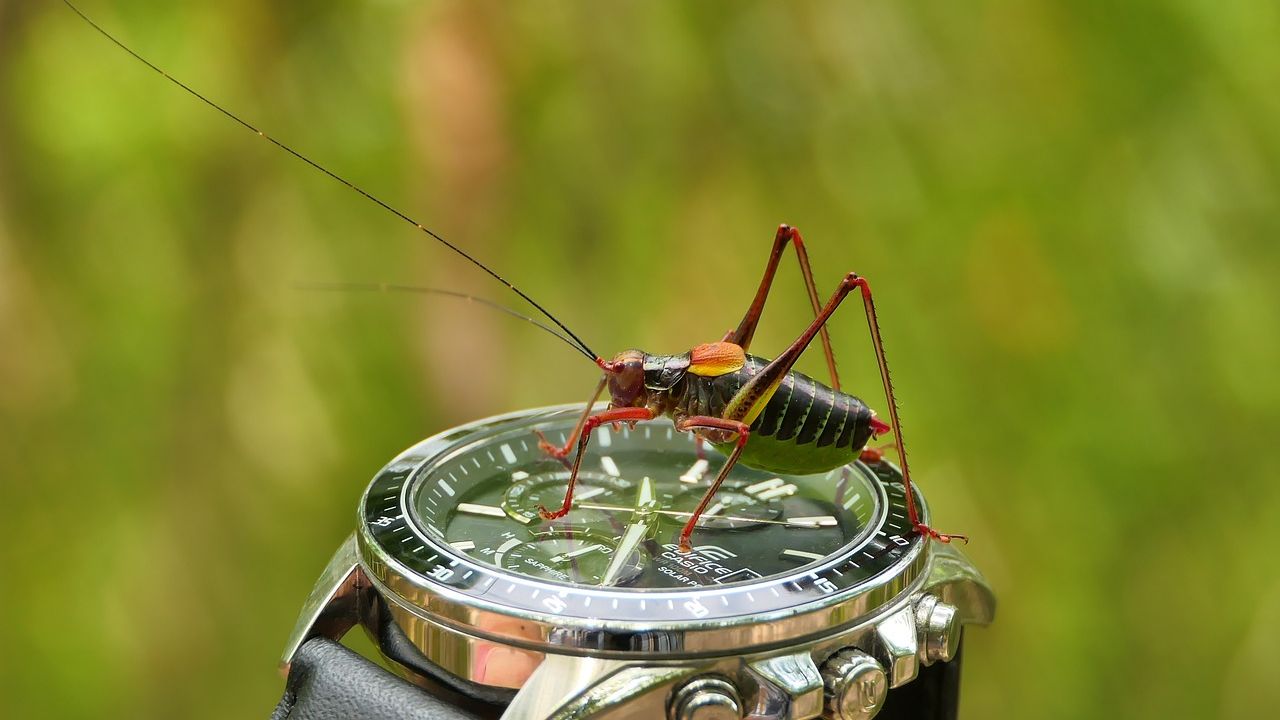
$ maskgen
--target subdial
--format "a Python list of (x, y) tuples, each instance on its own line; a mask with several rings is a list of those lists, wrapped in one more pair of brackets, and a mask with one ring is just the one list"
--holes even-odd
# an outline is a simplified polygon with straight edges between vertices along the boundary
[[(779, 523), (783, 513), (782, 499), (796, 493), (796, 487), (781, 481), (768, 480), (752, 484), (726, 482), (712, 498), (697, 523), (698, 528), (730, 530)], [(681, 489), (672, 500), (671, 509), (682, 514), (665, 516), (670, 520), (684, 523), (695, 509), (708, 488), (702, 483)]]
[(503, 507), (507, 514), (530, 527), (549, 526), (561, 529), (580, 529), (611, 530), (617, 523), (609, 513), (589, 507), (594, 504), (613, 505), (635, 492), (627, 492), (634, 484), (625, 479), (598, 472), (580, 472), (574, 495), (573, 507), (567, 515), (549, 523), (539, 516), (540, 505), (554, 511), (562, 505), (569, 477), (568, 469), (527, 476), (513, 483), (505, 493)]
[(528, 538), (521, 538), (516, 533), (506, 532), (492, 545), (471, 550), (469, 554), (485, 557), (494, 565), (523, 574), (564, 582), (592, 584), (602, 584), (607, 577), (612, 585), (623, 585), (639, 576), (649, 559), (644, 548), (635, 548), (625, 557), (615, 557), (617, 539), (601, 533), (552, 527), (532, 531)]

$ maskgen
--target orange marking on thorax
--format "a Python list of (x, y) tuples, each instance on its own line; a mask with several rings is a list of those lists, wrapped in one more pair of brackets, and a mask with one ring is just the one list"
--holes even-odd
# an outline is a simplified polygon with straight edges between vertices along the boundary
[(715, 342), (696, 346), (691, 351), (689, 372), (701, 376), (715, 377), (737, 371), (745, 365), (746, 357), (745, 352), (739, 345), (728, 342)]

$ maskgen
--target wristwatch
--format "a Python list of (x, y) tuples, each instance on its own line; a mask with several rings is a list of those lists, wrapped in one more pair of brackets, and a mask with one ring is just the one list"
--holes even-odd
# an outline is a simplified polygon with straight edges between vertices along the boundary
[[(288, 686), (273, 718), (668, 718), (679, 720), (746, 718), (955, 718), (958, 695), (962, 626), (992, 622), (995, 596), (980, 573), (956, 547), (915, 534), (907, 520), (901, 474), (889, 461), (859, 462), (824, 474), (790, 477), (737, 465), (692, 533), (692, 552), (681, 552), (676, 539), (718, 466), (717, 456), (664, 420), (598, 428), (584, 459), (572, 511), (558, 520), (543, 520), (538, 507), (557, 507), (570, 472), (563, 461), (541, 451), (535, 431), (564, 443), (583, 409), (580, 405), (529, 410), (470, 423), (417, 443), (379, 471), (359, 502), (356, 531), (339, 547), (307, 601), (281, 659)], [(335, 642), (360, 624), (397, 676)]]

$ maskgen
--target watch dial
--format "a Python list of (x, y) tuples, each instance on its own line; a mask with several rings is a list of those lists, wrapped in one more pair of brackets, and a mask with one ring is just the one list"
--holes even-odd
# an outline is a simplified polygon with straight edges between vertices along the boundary
[(459, 556), (509, 573), (548, 582), (622, 589), (683, 589), (744, 583), (800, 571), (869, 536), (881, 510), (881, 495), (873, 475), (860, 465), (809, 476), (778, 475), (738, 465), (710, 501), (692, 537), (693, 552), (680, 553), (677, 546), (679, 533), (727, 459), (709, 445), (701, 458), (691, 434), (677, 432), (665, 419), (629, 427), (596, 429), (584, 457), (570, 512), (561, 519), (547, 521), (538, 514), (541, 505), (553, 510), (561, 506), (570, 472), (566, 464), (541, 452), (533, 428), (541, 429), (552, 442), (565, 443), (577, 417), (565, 414), (550, 421), (497, 432), (459, 447), (419, 468), (405, 488), (405, 504), (419, 533), (449, 547)]

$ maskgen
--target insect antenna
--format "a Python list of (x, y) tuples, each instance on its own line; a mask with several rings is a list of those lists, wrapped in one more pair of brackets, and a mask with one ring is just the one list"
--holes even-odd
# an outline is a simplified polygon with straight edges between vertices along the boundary
[(566, 341), (570, 342), (596, 362), (600, 362), (599, 356), (562, 322), (524, 292), (488, 266), (440, 235), (361, 187), (314, 161), (288, 145), (270, 136), (252, 124), (177, 79), (133, 50), (90, 18), (69, 0), (63, 0), (64, 4), (100, 34), (127, 53), (180, 88), (220, 113), (284, 151), (354, 191), (442, 244), (485, 272), (524, 300), (558, 327), (567, 336)]
[(567, 344), (571, 348), (594, 363), (596, 358), (558, 330), (540, 321), (494, 301), (451, 290), (427, 287), (381, 283), (351, 282), (310, 282), (294, 285), (298, 290), (324, 292), (365, 292), (426, 294), (450, 297), (483, 305), (529, 323)]

